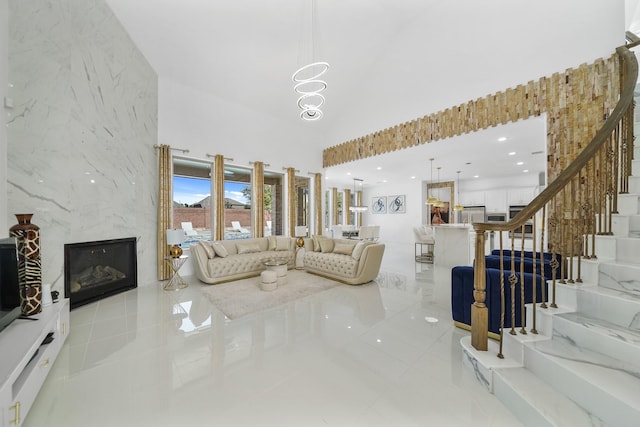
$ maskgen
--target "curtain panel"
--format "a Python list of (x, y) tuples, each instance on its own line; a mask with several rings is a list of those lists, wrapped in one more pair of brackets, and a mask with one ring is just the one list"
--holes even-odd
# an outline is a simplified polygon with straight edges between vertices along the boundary
[(158, 148), (158, 154), (159, 162), (158, 164), (159, 174), (157, 224), (157, 272), (158, 280), (167, 280), (170, 276), (170, 268), (165, 259), (169, 254), (169, 250), (166, 238), (166, 230), (172, 228), (172, 162), (171, 149), (169, 145), (160, 145)]

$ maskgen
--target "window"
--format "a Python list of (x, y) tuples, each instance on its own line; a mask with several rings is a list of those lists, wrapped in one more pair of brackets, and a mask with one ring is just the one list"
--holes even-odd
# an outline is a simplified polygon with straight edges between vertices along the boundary
[(173, 228), (184, 228), (186, 235), (186, 241), (180, 246), (187, 247), (191, 244), (200, 240), (211, 240), (211, 174), (212, 164), (209, 162), (173, 157)]
[(283, 235), (283, 175), (281, 174), (265, 171), (264, 178), (264, 204), (265, 236), (274, 235)]
[(295, 216), (296, 220), (295, 225), (302, 226), (309, 226), (309, 197), (310, 179), (305, 177), (295, 177), (295, 198), (296, 202), (295, 209)]
[(224, 171), (224, 235), (226, 240), (247, 239), (252, 237), (251, 225), (252, 221), (251, 190), (251, 170), (233, 166), (225, 165)]

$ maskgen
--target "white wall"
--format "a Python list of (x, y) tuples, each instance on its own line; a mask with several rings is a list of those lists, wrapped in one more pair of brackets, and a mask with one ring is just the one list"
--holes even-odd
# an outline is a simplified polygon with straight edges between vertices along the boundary
[(8, 125), (7, 209), (10, 223), (15, 223), (15, 213), (34, 213), (33, 222), (41, 228), (41, 252), (44, 283), (51, 283), (59, 292), (64, 290), (64, 244), (137, 236), (139, 285), (156, 281), (156, 234), (157, 164), (154, 145), (157, 141), (157, 77), (103, 0), (10, 1), (9, 79), (14, 86), (8, 91), (15, 104)]
[[(426, 115), (474, 99), (585, 63), (589, 63), (600, 57), (609, 57), (624, 41), (624, 0), (562, 0), (541, 0), (534, 3), (498, 0), (457, 0), (455, 8), (448, 2), (434, 2), (427, 15), (414, 17), (424, 25), (406, 25), (372, 63), (369, 72), (360, 76), (357, 86), (350, 88), (349, 96), (352, 102), (339, 105), (345, 112), (337, 111), (335, 115), (349, 118), (332, 128), (329, 135), (330, 145), (334, 145)], [(406, 87), (397, 78), (380, 71), (389, 69), (375, 65), (395, 63), (409, 82), (424, 81), (425, 85), (413, 85)], [(416, 40), (423, 40), (422, 48), (409, 55), (404, 47)], [(461, 44), (451, 45), (446, 40), (461, 40), (460, 33), (468, 35)], [(345, 114), (354, 110), (360, 114)]]
[(207, 159), (205, 154), (219, 154), (233, 158), (233, 164), (249, 166), (249, 162), (262, 161), (269, 164), (266, 169), (282, 172), (282, 168), (294, 167), (300, 171), (300, 176), (308, 176), (306, 172), (321, 172), (322, 162), (322, 147), (326, 145), (312, 124), (298, 121), (296, 126), (289, 125), (256, 106), (252, 108), (230, 102), (210, 94), (198, 91), (174, 81), (159, 78), (159, 141), (174, 147), (190, 149), (188, 155), (196, 158)]
[[(0, 108), (2, 112), (2, 119), (0, 122), (0, 236), (8, 236), (7, 211), (6, 181), (7, 173), (7, 135), (5, 123), (6, 123), (7, 112), (4, 108)], [(9, 35), (8, 16), (8, 0), (0, 0), (0, 103), (4, 104), (3, 100), (7, 94), (8, 83), (8, 39)]]
[[(413, 228), (422, 224), (423, 211), (426, 209), (422, 194), (422, 182), (418, 180), (412, 180), (404, 184), (396, 183), (382, 184), (371, 186), (365, 186), (363, 193), (363, 199), (365, 204), (369, 206), (369, 210), (363, 214), (363, 225), (380, 225), (380, 241), (387, 243), (392, 243), (411, 244), (415, 241), (413, 232)], [(389, 196), (391, 195), (406, 195), (406, 213), (402, 214), (391, 214), (388, 209), (386, 214), (373, 214), (371, 208), (372, 198), (376, 196)]]

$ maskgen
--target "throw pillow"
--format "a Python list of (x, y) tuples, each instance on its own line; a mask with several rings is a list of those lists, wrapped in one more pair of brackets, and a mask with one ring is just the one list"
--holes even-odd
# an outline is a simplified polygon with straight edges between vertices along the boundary
[(323, 253), (327, 253), (332, 252), (334, 247), (334, 243), (333, 239), (325, 238), (320, 238), (319, 241), (322, 254)]
[(315, 252), (319, 252), (321, 251), (319, 239), (320, 238), (323, 236), (313, 235), (312, 235), (313, 251)]
[(359, 260), (366, 246), (373, 244), (374, 243), (370, 241), (360, 240), (355, 246), (351, 254), (352, 258), (357, 261), (358, 260)]
[(291, 239), (288, 237), (276, 237), (276, 246), (275, 250), (278, 251), (288, 251), (290, 248), (290, 243)]
[(204, 250), (208, 258), (211, 259), (215, 257), (215, 252), (211, 244), (201, 241), (198, 242), (198, 243)]
[(276, 236), (268, 236), (268, 250), (271, 251), (275, 251), (276, 249)]
[(228, 256), (228, 252), (226, 248), (221, 244), (217, 242), (212, 244), (212, 246), (214, 250), (216, 255), (223, 258), (227, 256)]
[(338, 242), (334, 244), (333, 253), (348, 255), (351, 255), (356, 243), (342, 243)]
[(236, 241), (236, 247), (239, 255), (240, 254), (251, 253), (260, 252), (260, 248), (257, 242), (246, 242)]

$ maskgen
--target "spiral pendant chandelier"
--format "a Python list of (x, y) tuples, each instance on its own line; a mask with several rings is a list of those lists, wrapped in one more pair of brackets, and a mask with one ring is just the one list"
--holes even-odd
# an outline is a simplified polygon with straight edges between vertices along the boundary
[(326, 100), (322, 93), (327, 87), (327, 83), (320, 78), (329, 70), (329, 63), (321, 61), (314, 61), (315, 48), (314, 44), (315, 32), (315, 11), (316, 7), (315, 0), (311, 0), (310, 42), (311, 56), (311, 62), (295, 71), (292, 76), (295, 92), (300, 95), (296, 103), (301, 110), (300, 115), (301, 119), (308, 121), (312, 121), (319, 120), (323, 115), (321, 108)]

